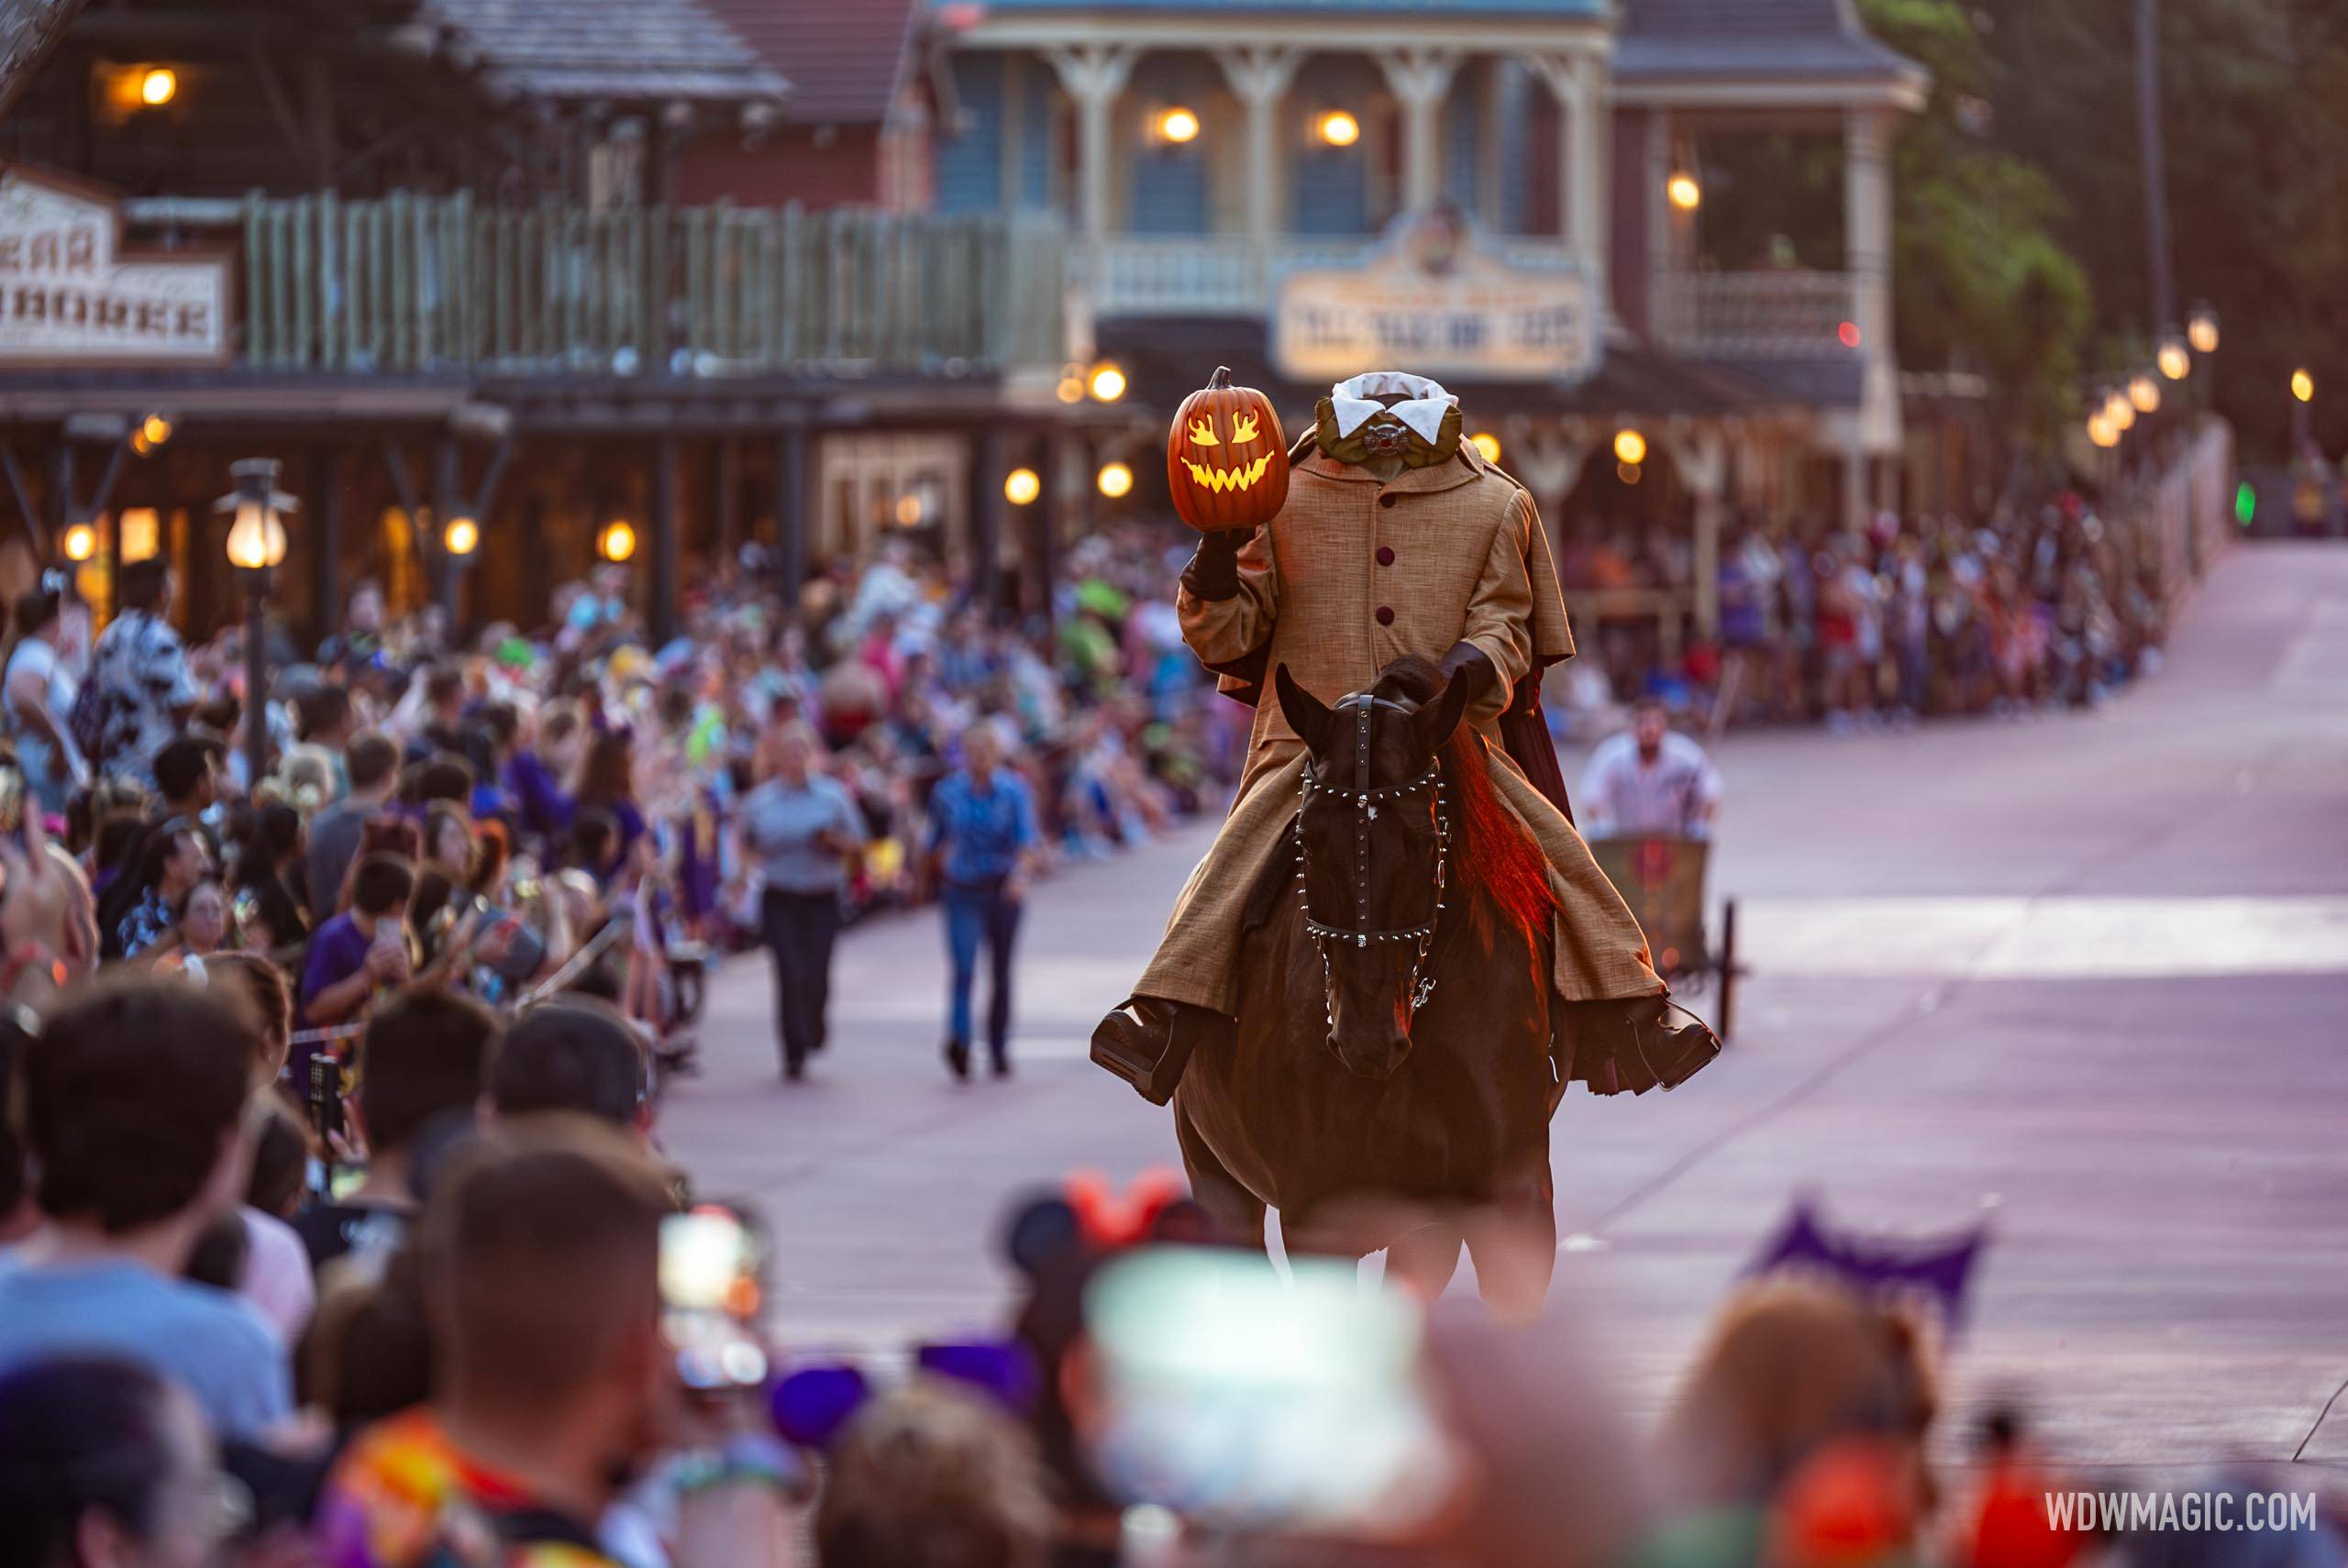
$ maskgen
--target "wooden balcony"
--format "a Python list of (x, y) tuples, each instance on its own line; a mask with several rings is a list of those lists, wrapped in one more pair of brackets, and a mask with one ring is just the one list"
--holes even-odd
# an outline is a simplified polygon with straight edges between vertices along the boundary
[(1659, 281), (1656, 319), (1657, 338), (1669, 349), (1693, 357), (1726, 359), (1825, 359), (1850, 357), (1859, 346), (1842, 336), (1855, 314), (1855, 293), (1848, 274), (1808, 271), (1687, 272), (1667, 275)]
[[(1274, 281), (1288, 270), (1359, 267), (1380, 247), (1379, 239), (1339, 237), (1284, 237), (1260, 246), (1243, 237), (1119, 237), (1104, 240), (1096, 246), (1090, 274), (1091, 307), (1099, 317), (1171, 316), (1261, 316), (1270, 308)], [(1575, 267), (1570, 251), (1555, 239), (1496, 237), (1486, 240), (1484, 251), (1512, 266), (1536, 270)]]
[(1066, 246), (1056, 222), (1036, 216), (909, 216), (855, 210), (496, 207), (471, 198), (395, 195), (378, 201), (254, 198), (242, 204), (242, 365), (339, 373), (480, 371), (499, 374), (634, 374), (715, 377), (769, 372), (960, 375), (1058, 367), (1064, 360), (1063, 272)]

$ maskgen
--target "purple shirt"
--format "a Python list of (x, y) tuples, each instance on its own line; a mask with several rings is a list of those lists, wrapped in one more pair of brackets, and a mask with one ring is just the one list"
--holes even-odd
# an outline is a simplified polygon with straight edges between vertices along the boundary
[(319, 993), (344, 981), (364, 967), (372, 944), (371, 937), (360, 932), (350, 913), (345, 912), (331, 918), (315, 933), (308, 944), (301, 988), (301, 1002), (306, 1018), (306, 1008)]

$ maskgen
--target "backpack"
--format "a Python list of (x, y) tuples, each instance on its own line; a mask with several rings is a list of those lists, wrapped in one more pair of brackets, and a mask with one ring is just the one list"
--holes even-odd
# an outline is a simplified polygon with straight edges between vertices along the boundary
[(68, 716), (68, 727), (72, 743), (94, 769), (101, 767), (105, 759), (101, 750), (105, 736), (107, 703), (102, 686), (93, 670), (91, 679), (85, 679), (77, 692)]

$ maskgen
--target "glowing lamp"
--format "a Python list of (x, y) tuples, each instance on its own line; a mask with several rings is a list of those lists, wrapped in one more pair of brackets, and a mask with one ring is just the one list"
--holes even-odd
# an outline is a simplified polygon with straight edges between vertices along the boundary
[(249, 571), (266, 571), (282, 563), (288, 544), (282, 515), (298, 505), (294, 498), (275, 489), (282, 465), (274, 458), (257, 458), (239, 461), (230, 467), (236, 490), (216, 502), (216, 511), (234, 513), (225, 547), (233, 566)]
[(150, 449), (163, 445), (171, 439), (174, 428), (169, 418), (158, 412), (146, 416), (139, 425), (138, 434)]
[(449, 554), (458, 557), (467, 557), (474, 552), (480, 542), (480, 532), (476, 520), (468, 515), (459, 514), (449, 520), (443, 533), (443, 543)]
[(2171, 381), (2182, 381), (2189, 374), (2191, 367), (2190, 354), (2183, 343), (2173, 338), (2162, 341), (2156, 351), (2156, 365), (2163, 376)]
[(2136, 418), (2136, 410), (2124, 392), (2115, 390), (2107, 395), (2102, 413), (2106, 422), (2116, 431), (2124, 432), (2132, 427)]
[(2290, 387), (2293, 397), (2301, 403), (2310, 403), (2315, 392), (2315, 383), (2311, 373), (2305, 369), (2294, 370), (2290, 381)]
[(1135, 473), (1129, 465), (1120, 460), (1113, 460), (1100, 467), (1096, 478), (1097, 489), (1102, 495), (1112, 500), (1122, 499), (1130, 493), (1134, 487)]
[(1023, 507), (1032, 503), (1039, 497), (1041, 487), (1040, 477), (1034, 469), (1023, 467), (1011, 470), (1005, 477), (1003, 491), (1005, 498), (1011, 504)]
[(2212, 354), (2218, 349), (2221, 338), (2219, 315), (2214, 307), (2202, 303), (2195, 307), (2188, 320), (2187, 330), (2189, 344), (2194, 351), (2204, 355)]
[(893, 509), (893, 514), (899, 525), (910, 527), (918, 525), (923, 518), (925, 508), (921, 497), (912, 492), (898, 497)]
[(1351, 147), (1358, 141), (1361, 132), (1358, 121), (1352, 114), (1341, 109), (1332, 109), (1321, 114), (1314, 122), (1314, 135), (1324, 145), (1338, 148)]
[(631, 525), (624, 520), (614, 520), (602, 530), (597, 541), (598, 553), (604, 559), (615, 563), (624, 563), (632, 558), (637, 547), (637, 535)]
[(1703, 189), (1695, 174), (1685, 170), (1673, 172), (1667, 182), (1667, 196), (1672, 205), (1682, 212), (1692, 212), (1701, 204)]
[(1640, 432), (1633, 428), (1625, 428), (1617, 432), (1612, 444), (1612, 449), (1619, 462), (1626, 466), (1636, 467), (1645, 461), (1648, 448), (1646, 440)]
[(1097, 402), (1112, 403), (1123, 398), (1127, 388), (1127, 379), (1121, 368), (1112, 361), (1102, 361), (1092, 369), (1089, 381), (1089, 392)]
[(1499, 463), (1502, 449), (1501, 444), (1496, 435), (1488, 431), (1480, 431), (1472, 435), (1469, 438), (1471, 444), (1487, 463)]
[(2117, 445), (2120, 438), (2120, 432), (2114, 428), (2100, 411), (2089, 417), (2088, 424), (2088, 433), (2091, 443), (2099, 448), (2110, 448)]
[(143, 72), (138, 80), (138, 99), (146, 107), (155, 108), (169, 105), (177, 96), (178, 80), (175, 72), (168, 67), (150, 67)]
[(1178, 145), (1190, 143), (1198, 138), (1201, 130), (1201, 122), (1196, 113), (1187, 107), (1173, 106), (1161, 110), (1156, 118), (1154, 127), (1157, 138), (1163, 143)]
[(94, 555), (97, 542), (96, 531), (88, 522), (72, 524), (65, 532), (61, 540), (61, 550), (66, 559), (78, 563), (85, 562)]
[(2147, 414), (2156, 412), (2162, 404), (2162, 394), (2158, 383), (2152, 375), (2141, 372), (2132, 378), (2127, 388), (2127, 398), (2137, 413)]

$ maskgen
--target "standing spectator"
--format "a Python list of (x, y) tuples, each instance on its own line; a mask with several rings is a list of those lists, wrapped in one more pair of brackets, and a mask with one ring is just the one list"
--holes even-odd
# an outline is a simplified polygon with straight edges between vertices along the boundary
[(324, 923), (306, 949), (301, 1004), (304, 1019), (313, 1026), (334, 1025), (357, 1015), (380, 987), (407, 979), (411, 965), (404, 925), (415, 886), (415, 873), (406, 860), (379, 854), (360, 863), (353, 881), (352, 908)]
[(531, 734), (514, 750), (506, 764), (504, 784), (515, 803), (517, 824), (526, 843), (540, 845), (557, 842), (570, 830), (577, 805), (569, 790), (583, 751), (584, 723), (576, 702), (559, 699), (539, 711)]
[(309, 919), (303, 907), (297, 873), (303, 853), (304, 829), (299, 812), (282, 801), (270, 801), (260, 807), (252, 834), (240, 851), (233, 878), (236, 893), (249, 905), (239, 935), (269, 952), (299, 947), (309, 935)]
[(647, 823), (637, 799), (633, 740), (630, 731), (623, 728), (597, 733), (590, 743), (581, 769), (575, 804), (579, 812), (598, 811), (608, 815), (615, 826), (617, 838), (611, 856), (618, 867), (625, 869), (646, 835)]
[(1038, 836), (1033, 796), (1024, 779), (1002, 767), (1002, 743), (991, 720), (980, 720), (963, 733), (961, 766), (940, 780), (931, 798), (928, 850), (943, 890), (947, 940), (952, 965), (949, 1032), (942, 1055), (956, 1078), (969, 1078), (975, 972), (980, 944), (988, 948), (991, 968), (988, 1045), (993, 1076), (1008, 1077), (1013, 950), (1030, 862), (1036, 853)]
[(835, 779), (814, 772), (814, 736), (804, 725), (792, 724), (775, 736), (769, 747), (770, 775), (744, 799), (740, 812), (742, 834), (761, 880), (760, 925), (773, 969), (778, 1036), (786, 1078), (801, 1077), (807, 1055), (823, 1049), (826, 1040), (828, 990), (835, 940), (841, 924), (847, 859), (867, 841), (863, 820), (849, 793)]
[(147, 835), (138, 865), (131, 874), (138, 879), (127, 889), (127, 910), (111, 927), (104, 956), (115, 959), (136, 957), (162, 943), (173, 931), (183, 899), (211, 872), (211, 856), (205, 838), (189, 818), (173, 817)]
[(105, 1356), (74, 1355), (36, 1364), (0, 1378), (0, 1513), (9, 1562), (26, 1568), (80, 1568), (85, 1564), (138, 1564), (162, 1568), (211, 1562), (235, 1513), (225, 1506), (227, 1487), (203, 1413), (187, 1396), (141, 1364)]
[(61, 648), (67, 635), (66, 611), (78, 603), (61, 574), (54, 584), (45, 573), (41, 584), (19, 597), (15, 608), (17, 642), (0, 678), (6, 692), (6, 732), (15, 747), (29, 790), (46, 814), (61, 815), (73, 790), (88, 781), (89, 767), (71, 735), (71, 717), (81, 682)]
[(1590, 837), (1658, 835), (1708, 838), (1723, 791), (1719, 773), (1696, 741), (1671, 731), (1663, 703), (1650, 697), (1634, 707), (1632, 730), (1611, 737), (1593, 751), (1576, 796), (1586, 812), (1585, 833)]
[(194, 1395), (214, 1430), (227, 1437), (258, 1438), (290, 1414), (289, 1372), (282, 1350), (264, 1322), (242, 1301), (179, 1278), (205, 1227), (238, 1205), (244, 1185), (245, 1117), (252, 1049), (250, 1027), (217, 998), (179, 980), (141, 979), (101, 986), (58, 1012), (23, 1050), (18, 1074), (24, 1130), (44, 1225), (29, 1239), (0, 1257), (0, 1372), (61, 1352), (119, 1353), (174, 1378)]
[(648, 1055), (641, 1036), (615, 1006), (588, 996), (567, 996), (536, 1003), (521, 1012), (500, 1042), (488, 1067), (485, 1099), (491, 1116), (499, 1119), (551, 1111), (572, 1111), (639, 1134), (648, 1131), (651, 1114)]
[(984, 1565), (988, 1568), (1042, 1568), (1051, 1558), (1054, 1518), (1036, 1446), (1010, 1418), (972, 1393), (938, 1382), (920, 1382), (881, 1396), (853, 1418), (832, 1455), (814, 1528), (822, 1568), (926, 1568), (935, 1564)]
[(353, 737), (344, 754), (349, 792), (344, 798), (316, 813), (308, 823), (306, 855), (309, 910), (314, 920), (323, 920), (340, 908), (343, 885), (359, 851), (365, 823), (387, 810), (398, 782), (399, 751), (389, 737), (369, 731)]
[(402, 993), (370, 1020), (357, 1056), (358, 1089), (349, 1111), (368, 1150), (364, 1179), (345, 1199), (316, 1205), (297, 1217), (295, 1226), (316, 1270), (355, 1250), (385, 1251), (399, 1239), (416, 1209), (414, 1157), (426, 1132), (441, 1118), (471, 1116), (500, 1029), (495, 1014), (460, 994), (419, 988)]
[[(458, 1561), (468, 1541), (506, 1564), (560, 1562), (578, 1568), (615, 1568), (596, 1532), (622, 1478), (652, 1462), (681, 1397), (660, 1331), (659, 1231), (673, 1208), (663, 1172), (621, 1132), (578, 1121), (557, 1127), (510, 1130), (460, 1154), (436, 1191), (420, 1239), (422, 1293), (433, 1346), (432, 1399), (360, 1432), (335, 1465), (317, 1513), (319, 1557), (330, 1568), (414, 1568)], [(699, 1483), (680, 1496), (670, 1560), (679, 1568), (779, 1568), (795, 1554), (784, 1494), (792, 1462), (769, 1443), (737, 1439)]]
[(189, 719), (199, 696), (181, 639), (167, 619), (174, 584), (168, 566), (161, 558), (150, 558), (124, 566), (119, 575), (120, 614), (106, 627), (94, 646), (89, 680), (93, 690), (81, 706), (95, 708), (95, 742), (89, 760), (103, 772), (151, 787), (156, 783), (152, 759)]
[(202, 959), (216, 954), (229, 943), (233, 933), (228, 898), (216, 878), (208, 875), (189, 890), (180, 902), (174, 926), (179, 941), (179, 951), (186, 956)]

